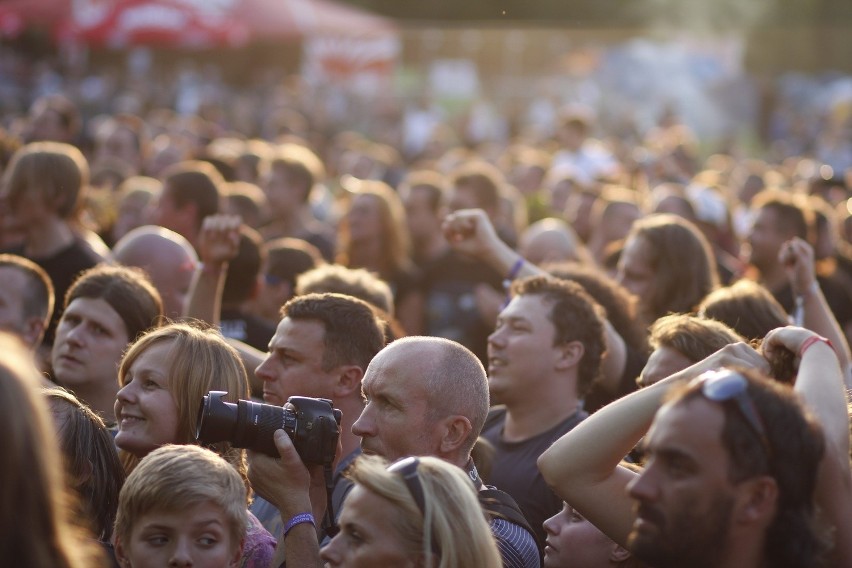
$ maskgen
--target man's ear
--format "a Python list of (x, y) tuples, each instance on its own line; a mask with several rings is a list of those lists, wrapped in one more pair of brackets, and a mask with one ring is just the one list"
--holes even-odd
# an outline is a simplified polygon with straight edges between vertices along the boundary
[(557, 363), (557, 369), (562, 370), (577, 366), (580, 362), (585, 352), (585, 346), (579, 341), (571, 341), (561, 346)]
[(746, 481), (740, 484), (736, 500), (736, 521), (745, 524), (750, 524), (763, 521), (767, 523), (773, 518), (777, 510), (778, 498), (778, 487), (775, 479), (767, 475), (762, 475)]
[(472, 430), (472, 425), (470, 421), (467, 417), (460, 415), (450, 415), (440, 422), (441, 433), (440, 450), (443, 455), (456, 453), (460, 447), (464, 445)]
[(333, 389), (333, 395), (334, 399), (349, 397), (353, 395), (361, 396), (361, 382), (364, 372), (359, 366), (355, 365), (340, 366), (340, 371)]
[(627, 561), (631, 556), (631, 554), (628, 550), (617, 544), (613, 543), (609, 558), (611, 562), (619, 563)]
[(27, 318), (21, 334), (26, 344), (36, 348), (41, 342), (45, 330), (44, 319), (34, 316)]

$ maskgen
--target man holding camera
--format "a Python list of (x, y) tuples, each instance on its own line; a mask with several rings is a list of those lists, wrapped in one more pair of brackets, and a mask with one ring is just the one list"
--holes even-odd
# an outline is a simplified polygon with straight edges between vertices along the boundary
[[(281, 310), (282, 318), (270, 343), (268, 354), (254, 372), (263, 382), (263, 398), (267, 404), (284, 405), (290, 396), (300, 396), (331, 399), (335, 408), (343, 411), (340, 426), (342, 451), (334, 475), (335, 490), (332, 497), (333, 511), (339, 511), (348, 483), (341, 484), (342, 472), (360, 452), (360, 438), (352, 433), (352, 426), (364, 406), (361, 394), (361, 380), (371, 359), (384, 345), (383, 323), (368, 304), (355, 298), (339, 294), (310, 294), (290, 299)], [(252, 511), (272, 534), (280, 538), (284, 525), (277, 508), (263, 498), (257, 498), (251, 506)], [(266, 494), (264, 488), (276, 485), (277, 478), (267, 479), (262, 468), (255, 467), (252, 482), (259, 493)]]
[[(380, 352), (370, 364), (362, 382), (366, 405), (352, 429), (354, 434), (362, 436), (361, 446), (364, 452), (380, 455), (391, 461), (408, 456), (435, 456), (462, 467), (480, 492), (480, 502), (499, 501), (489, 510), (490, 526), (500, 550), (504, 566), (529, 568), (540, 566), (540, 559), (534, 538), (516, 505), (505, 494), (483, 484), (471, 457), (471, 452), (488, 412), (489, 403), (487, 380), (484, 369), (474, 354), (457, 342), (435, 337), (410, 337), (395, 341)], [(275, 483), (276, 500), (284, 517), (312, 509), (315, 516), (321, 512), (324, 499), (315, 475), (309, 476), (304, 466), (295, 459), (292, 444), (280, 439), (276, 441), (283, 460), (276, 462), (252, 455), (250, 477), (255, 484), (255, 467), (262, 467), (269, 481)], [(290, 554), (305, 554), (308, 560), (316, 553), (316, 546), (309, 536), (303, 533), (292, 538), (287, 548), (288, 562), (297, 560)]]

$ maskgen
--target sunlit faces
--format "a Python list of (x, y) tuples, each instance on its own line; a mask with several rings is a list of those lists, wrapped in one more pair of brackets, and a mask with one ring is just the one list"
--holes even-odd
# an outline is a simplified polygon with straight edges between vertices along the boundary
[(499, 315), (494, 332), (488, 337), (488, 366), (489, 388), (493, 404), (504, 403), (508, 397), (514, 397), (528, 393), (533, 393), (536, 379), (550, 377), (554, 371), (562, 351), (555, 344), (556, 329), (549, 317), (552, 308), (549, 302), (538, 294), (527, 294), (514, 297)]
[[(371, 361), (362, 381), (366, 404), (360, 416), (353, 425), (352, 433), (362, 438), (361, 443), (362, 450), (367, 453), (380, 455), (391, 461), (407, 456), (439, 455), (442, 434), (440, 425), (429, 420), (430, 396), (423, 382), (419, 381), (418, 363), (410, 351), (411, 346), (406, 345), (384, 350)], [(428, 352), (420, 355), (428, 358)]]
[(398, 514), (390, 502), (360, 486), (356, 485), (347, 497), (339, 519), (340, 532), (321, 552), (321, 557), (327, 566), (339, 568), (370, 568), (381, 566), (405, 568), (409, 567), (413, 568), (421, 565), (421, 556), (418, 550), (412, 550), (406, 543), (399, 531), (399, 525), (396, 521)]
[(616, 281), (641, 300), (649, 295), (655, 280), (654, 270), (651, 261), (652, 255), (650, 246), (645, 238), (636, 236), (627, 240), (619, 261)]
[(761, 208), (757, 212), (747, 237), (748, 262), (760, 269), (764, 269), (774, 265), (777, 261), (781, 246), (790, 236), (780, 230), (777, 212), (769, 208)]
[(138, 457), (143, 457), (155, 449), (167, 443), (181, 443), (178, 439), (178, 410), (169, 386), (173, 356), (171, 352), (173, 341), (162, 341), (153, 344), (140, 354), (130, 366), (125, 376), (115, 404), (115, 411), (119, 429), (115, 438), (116, 446)]
[(116, 555), (121, 565), (126, 568), (161, 568), (165, 566), (191, 566), (195, 568), (222, 568), (238, 566), (243, 544), (232, 535), (225, 512), (217, 505), (207, 501), (175, 511), (152, 511), (134, 520), (127, 542), (116, 539)]
[(73, 389), (82, 385), (103, 384), (108, 383), (118, 389), (117, 376), (117, 369), (123, 352), (129, 340), (125, 324), (117, 312), (104, 299), (79, 297), (73, 300), (65, 310), (57, 328), (51, 358), (55, 377), (61, 385)]
[(303, 319), (296, 320), (286, 317), (281, 320), (270, 342), (268, 355), (255, 371), (257, 377), (263, 381), (263, 398), (267, 404), (284, 405), (290, 396), (300, 396), (332, 398), (333, 389), (339, 374), (339, 369), (323, 369), (323, 358), (325, 351), (325, 327), (319, 320)]
[(272, 166), (262, 180), (261, 185), (267, 198), (267, 202), (273, 215), (282, 215), (287, 214), (303, 205), (305, 190), (297, 185), (290, 174), (282, 167)]
[(637, 382), (640, 387), (647, 387), (696, 363), (688, 358), (677, 350), (667, 346), (660, 346), (652, 352)]
[(544, 568), (607, 568), (611, 565), (610, 560), (628, 554), (587, 520), (565, 503), (563, 509), (558, 513), (545, 521), (543, 525), (547, 535), (546, 539)]
[(159, 196), (155, 201), (150, 216), (150, 220), (152, 223), (180, 233), (183, 227), (184, 221), (181, 209), (177, 205), (172, 194), (173, 190), (167, 182), (163, 188)]
[(441, 219), (438, 213), (433, 210), (430, 195), (430, 189), (420, 186), (413, 186), (404, 197), (407, 225), (413, 242), (418, 243), (426, 242), (436, 234), (440, 234), (441, 226)]
[(372, 239), (378, 237), (382, 234), (382, 221), (380, 199), (374, 195), (366, 194), (360, 194), (354, 196), (346, 216), (351, 240), (357, 242)]
[(721, 440), (725, 412), (719, 405), (702, 399), (665, 405), (657, 414), (646, 438), (647, 468), (628, 485), (628, 492), (635, 500), (636, 519), (627, 543), (637, 557), (655, 566), (671, 566), (714, 565), (725, 549), (738, 487), (729, 481), (729, 458)]

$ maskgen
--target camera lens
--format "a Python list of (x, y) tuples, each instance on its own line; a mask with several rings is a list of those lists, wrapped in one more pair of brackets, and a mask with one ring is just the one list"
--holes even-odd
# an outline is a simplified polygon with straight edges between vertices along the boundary
[(235, 447), (248, 448), (265, 453), (274, 457), (279, 455), (274, 443), (274, 432), (278, 429), (285, 429), (292, 439), (293, 433), (293, 425), (288, 429), (285, 418), (287, 413), (285, 409), (279, 406), (256, 403), (252, 401), (240, 400), (238, 404), (238, 411), (232, 443)]

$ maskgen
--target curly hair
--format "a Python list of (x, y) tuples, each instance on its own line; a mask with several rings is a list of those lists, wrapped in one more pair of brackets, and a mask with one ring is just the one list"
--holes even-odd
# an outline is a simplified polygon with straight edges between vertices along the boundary
[(605, 315), (603, 308), (588, 294), (580, 284), (547, 276), (535, 276), (515, 281), (510, 290), (512, 297), (524, 295), (538, 295), (544, 298), (551, 306), (549, 317), (555, 328), (554, 346), (575, 341), (581, 342), (585, 350), (578, 368), (578, 395), (583, 396), (600, 373), (602, 360), (606, 350), (604, 329)]

